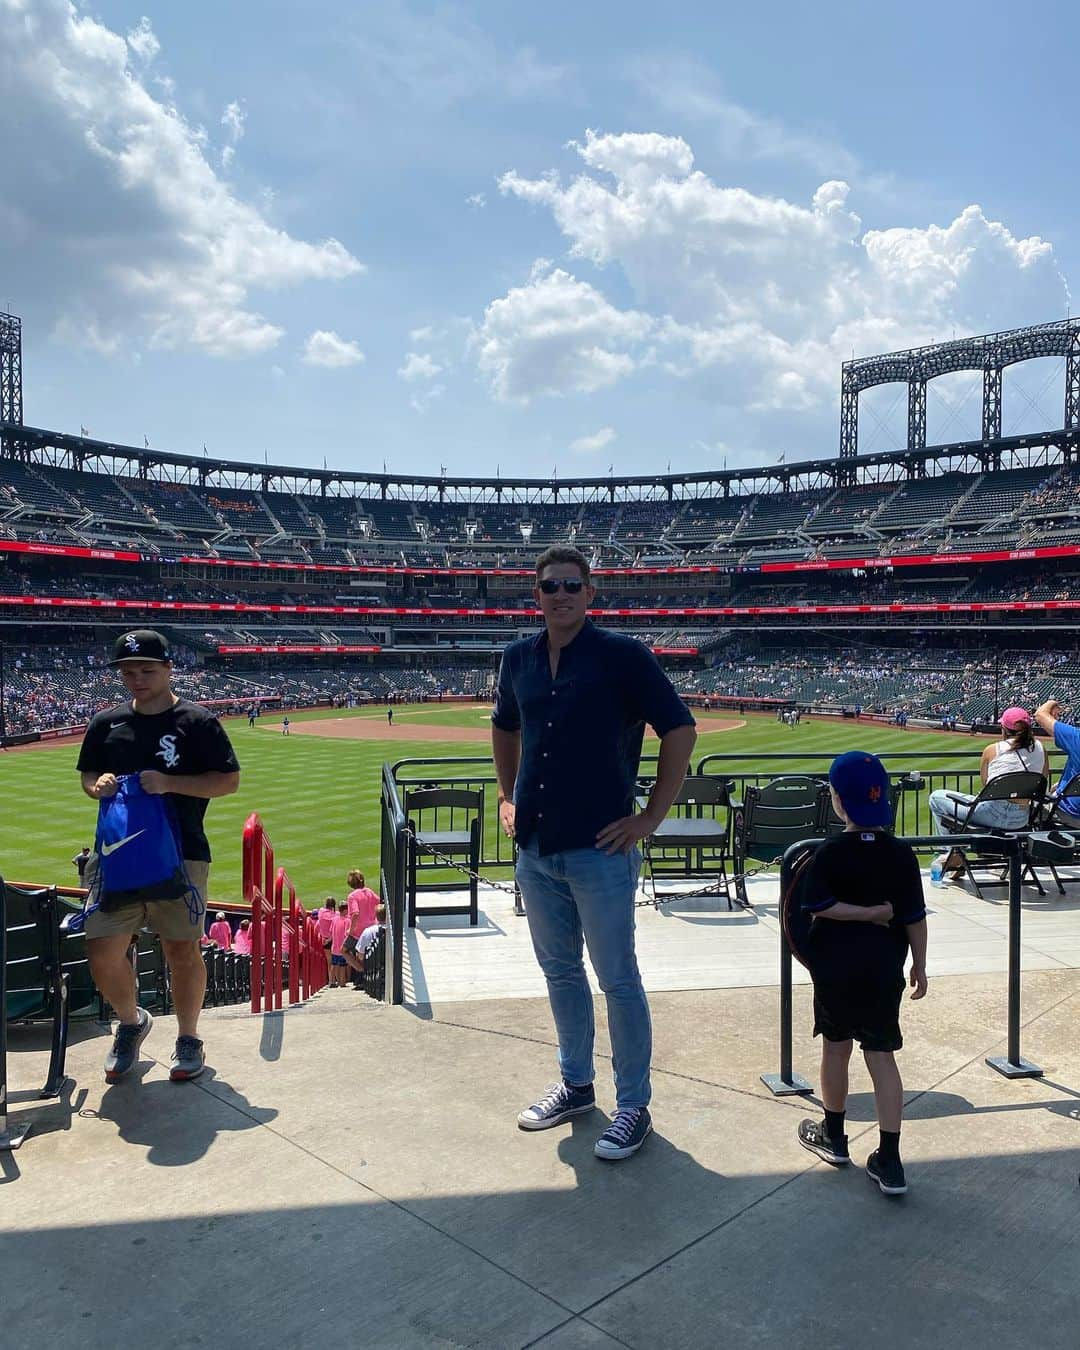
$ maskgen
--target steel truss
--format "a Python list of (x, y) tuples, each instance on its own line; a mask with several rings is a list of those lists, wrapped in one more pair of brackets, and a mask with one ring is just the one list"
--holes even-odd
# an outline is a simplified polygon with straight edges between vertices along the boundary
[(858, 452), (858, 401), (861, 391), (886, 383), (903, 382), (908, 384), (908, 415), (907, 450), (916, 452), (926, 448), (926, 386), (929, 381), (942, 375), (968, 369), (983, 372), (982, 439), (987, 443), (1001, 439), (1002, 413), (1002, 372), (1008, 365), (1054, 355), (1066, 358), (1064, 430), (1074, 431), (1080, 428), (1080, 319), (1069, 319), (893, 353), (854, 359), (843, 364), (841, 382), (840, 458), (853, 459)]

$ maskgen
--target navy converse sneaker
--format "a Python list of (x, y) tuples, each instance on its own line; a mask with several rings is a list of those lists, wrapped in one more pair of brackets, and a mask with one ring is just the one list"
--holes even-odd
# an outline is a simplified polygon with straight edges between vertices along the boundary
[(549, 1087), (541, 1099), (519, 1113), (517, 1120), (520, 1129), (533, 1131), (551, 1128), (572, 1117), (587, 1113), (595, 1108), (595, 1094), (593, 1086), (576, 1087), (560, 1082)]
[(132, 1070), (138, 1058), (138, 1051), (153, 1025), (153, 1018), (146, 1009), (138, 1008), (139, 1021), (135, 1024), (119, 1024), (117, 1028), (111, 1049), (105, 1060), (104, 1067), (105, 1078), (108, 1083), (117, 1083)]
[(640, 1148), (652, 1129), (650, 1113), (646, 1107), (617, 1109), (611, 1124), (597, 1141), (593, 1151), (597, 1157), (608, 1160), (618, 1160), (630, 1156)]
[(821, 1159), (834, 1166), (844, 1166), (850, 1163), (847, 1136), (843, 1135), (836, 1139), (831, 1138), (826, 1132), (823, 1121), (807, 1118), (802, 1121), (798, 1128), (798, 1138), (801, 1145)]

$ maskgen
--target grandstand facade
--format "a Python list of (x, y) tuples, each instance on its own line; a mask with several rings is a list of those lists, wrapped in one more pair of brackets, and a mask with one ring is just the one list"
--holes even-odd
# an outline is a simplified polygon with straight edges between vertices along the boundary
[[(914, 715), (986, 719), (998, 705), (1080, 688), (1075, 612), (1080, 604), (1080, 429), (1070, 390), (1078, 377), (1080, 323), (1048, 326), (1065, 345), (1066, 426), (1039, 434), (705, 473), (547, 481), (386, 475), (292, 468), (155, 452), (25, 426), (21, 422), (21, 355), (6, 326), (0, 494), (0, 680), (6, 733), (38, 732), (79, 723), (116, 692), (113, 676), (90, 660), (122, 628), (151, 623), (167, 632), (182, 653), (181, 690), (224, 707), (447, 695), (486, 696), (505, 642), (536, 627), (530, 592), (532, 560), (550, 543), (571, 543), (584, 551), (598, 574), (597, 618), (650, 644), (687, 694), (753, 706), (753, 700), (888, 714), (901, 706)], [(899, 354), (897, 378), (923, 378), (925, 351)], [(1017, 359), (1022, 346), (1000, 333), (978, 350)], [(983, 383), (1000, 394), (1000, 369)]]

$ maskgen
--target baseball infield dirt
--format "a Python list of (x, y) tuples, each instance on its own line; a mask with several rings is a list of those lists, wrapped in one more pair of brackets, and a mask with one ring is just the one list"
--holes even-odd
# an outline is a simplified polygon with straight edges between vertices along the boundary
[[(490, 727), (483, 721), (476, 728), (399, 720), (390, 727), (383, 718), (344, 717), (290, 722), (290, 735), (303, 735), (334, 739), (369, 741), (424, 742), (490, 743)], [(697, 719), (699, 732), (730, 731), (746, 725), (745, 720), (703, 716)], [(280, 732), (281, 723), (270, 723), (270, 729)]]

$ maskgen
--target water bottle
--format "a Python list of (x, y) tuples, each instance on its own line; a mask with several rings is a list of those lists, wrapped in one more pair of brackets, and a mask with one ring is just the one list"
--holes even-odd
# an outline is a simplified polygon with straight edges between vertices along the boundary
[(935, 887), (941, 887), (943, 884), (943, 867), (940, 858), (935, 858), (931, 865), (929, 874), (931, 885)]

